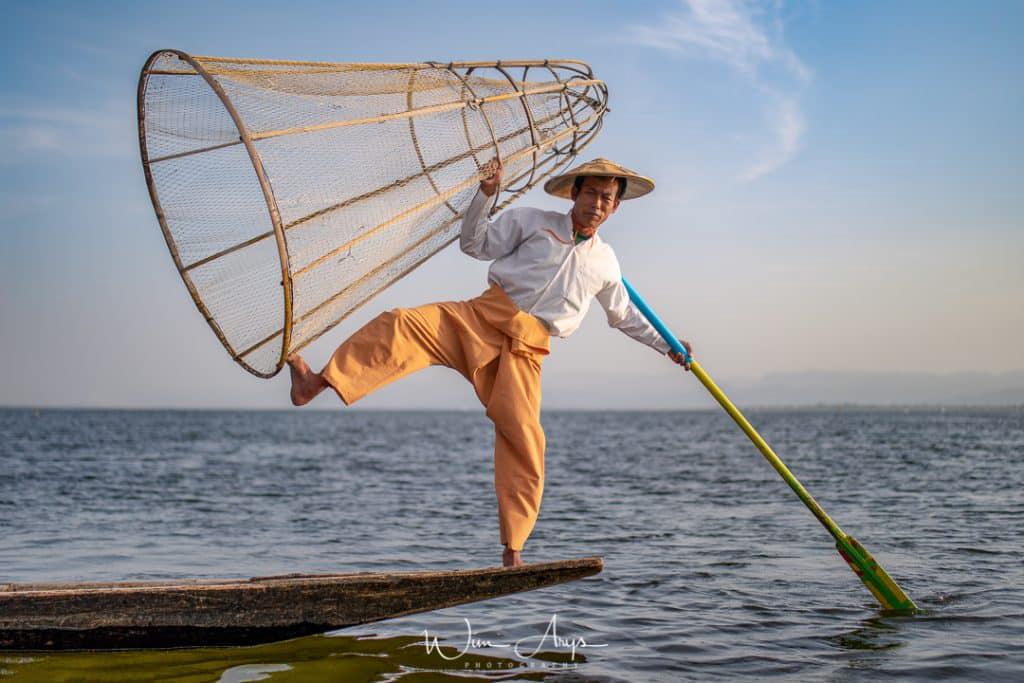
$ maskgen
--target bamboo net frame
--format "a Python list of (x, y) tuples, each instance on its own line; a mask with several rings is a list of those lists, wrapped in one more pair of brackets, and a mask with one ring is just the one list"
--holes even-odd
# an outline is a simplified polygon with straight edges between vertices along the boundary
[(457, 238), (461, 220), (491, 157), (503, 160), (506, 180), (491, 210), (503, 208), (568, 163), (598, 134), (607, 108), (607, 88), (584, 62), (573, 60), (376, 64), (306, 62), (193, 56), (177, 50), (159, 50), (148, 59), (140, 74), (137, 103), (141, 156), (150, 197), (174, 263), (198, 309), (232, 358), (255, 376), (272, 377), (282, 368), (287, 356), (309, 344)]

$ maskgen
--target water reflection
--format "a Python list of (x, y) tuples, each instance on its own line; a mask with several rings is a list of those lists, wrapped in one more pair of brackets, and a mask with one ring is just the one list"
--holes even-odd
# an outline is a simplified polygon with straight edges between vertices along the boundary
[(898, 637), (900, 628), (885, 617), (876, 617), (863, 620), (858, 628), (825, 638), (827, 642), (845, 650), (864, 651), (880, 651), (889, 650), (901, 647), (906, 643)]
[(422, 636), (403, 636), (380, 638), (319, 635), (271, 644), (248, 647), (105, 652), (44, 653), (0, 656), (0, 677), (12, 676), (13, 680), (44, 683), (80, 683), (152, 680), (156, 673), (161, 681), (177, 683), (242, 683), (257, 681), (314, 683), (321, 681), (355, 683), (376, 681), (489, 682), (505, 680), (541, 680), (554, 673), (571, 671), (586, 659), (577, 653), (574, 663), (564, 652), (539, 652), (532, 658), (523, 660), (491, 656), (471, 651), (459, 656), (461, 649), (441, 643), (442, 658), (436, 651), (428, 653)]

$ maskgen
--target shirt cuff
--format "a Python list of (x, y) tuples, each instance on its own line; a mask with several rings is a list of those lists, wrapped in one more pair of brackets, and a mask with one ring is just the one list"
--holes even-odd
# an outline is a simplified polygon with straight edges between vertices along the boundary
[(488, 203), (494, 198), (488, 197), (482, 190), (478, 188), (465, 214), (466, 217), (472, 217), (476, 221), (480, 219), (481, 215), (486, 213)]

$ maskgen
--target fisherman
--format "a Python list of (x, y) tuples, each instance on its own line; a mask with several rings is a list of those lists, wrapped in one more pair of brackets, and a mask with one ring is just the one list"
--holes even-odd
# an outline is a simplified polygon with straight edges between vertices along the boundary
[(473, 386), (495, 428), (494, 474), (504, 566), (522, 565), (521, 552), (538, 516), (543, 491), (545, 438), (540, 422), (541, 364), (548, 353), (550, 336), (568, 337), (578, 327), (594, 297), (606, 312), (608, 324), (689, 369), (687, 358), (674, 352), (630, 300), (612, 247), (597, 235), (598, 229), (618, 208), (621, 201), (641, 197), (654, 189), (654, 181), (601, 157), (550, 179), (543, 187), (549, 194), (574, 201), (571, 210), (565, 214), (531, 208), (512, 208), (490, 221), (486, 212), (501, 183), (504, 170), (499, 160), (490, 162), (461, 223), (460, 247), (465, 254), (490, 262), (488, 291), (470, 301), (437, 303), (382, 313), (341, 344), (320, 373), (314, 373), (298, 353), (289, 357), (292, 403), (301, 407), (330, 386), (347, 406), (396, 379), (432, 365), (444, 365), (461, 373)]

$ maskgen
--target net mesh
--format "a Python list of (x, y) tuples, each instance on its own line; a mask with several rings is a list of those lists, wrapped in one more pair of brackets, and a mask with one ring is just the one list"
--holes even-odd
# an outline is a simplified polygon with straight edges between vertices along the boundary
[(140, 143), (150, 193), (169, 249), (193, 299), (233, 359), (262, 378), (277, 374), (288, 354), (307, 345), (456, 238), (462, 216), (475, 193), (486, 162), (498, 155), (505, 165), (504, 186), (494, 205), (500, 209), (570, 162), (600, 129), (608, 92), (585, 63), (570, 61), (423, 64), (341, 64), (193, 57), (175, 50), (155, 53), (143, 68), (139, 88)]

